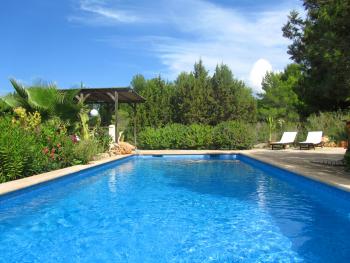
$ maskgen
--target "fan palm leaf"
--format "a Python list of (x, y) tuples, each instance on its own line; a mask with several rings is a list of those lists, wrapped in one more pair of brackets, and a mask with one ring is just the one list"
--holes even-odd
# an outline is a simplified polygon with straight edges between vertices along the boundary
[(12, 78), (11, 77), (10, 81), (18, 96), (24, 99), (27, 99), (28, 97), (27, 91), (26, 90), (23, 85), (16, 80)]
[(0, 112), (4, 112), (9, 110), (11, 108), (1, 97), (0, 99)]
[(78, 94), (80, 90), (76, 89), (67, 89), (69, 90), (60, 91), (59, 102), (55, 105), (55, 109), (56, 113), (58, 113), (60, 118), (61, 118), (68, 121), (77, 121), (78, 119), (78, 114), (81, 108), (81, 105), (80, 105), (75, 102), (75, 98)]
[(19, 96), (15, 93), (12, 93), (7, 95), (3, 97), (2, 96), (2, 101), (7, 105), (12, 108), (20, 107), (27, 108), (28, 106), (25, 100)]
[(18, 82), (14, 79), (10, 79), (10, 81), (15, 91), (14, 93), (11, 93), (3, 97), (2, 98), (2, 99), (9, 107), (14, 108), (18, 107), (22, 107), (26, 109), (30, 109), (30, 107), (28, 104), (28, 95), (26, 90), (23, 86), (23, 85)]
[(22, 107), (26, 109), (30, 112), (38, 111), (42, 116), (45, 119), (56, 116), (64, 120), (73, 122), (78, 119), (78, 114), (82, 105), (78, 104), (74, 100), (80, 89), (74, 89), (62, 91), (59, 91), (54, 84), (46, 83), (43, 82), (33, 86), (26, 88), (14, 79), (10, 79), (11, 82), (16, 92), (3, 97), (2, 99), (10, 108)]
[(55, 105), (61, 101), (59, 92), (58, 92), (56, 88), (51, 86), (47, 86), (49, 87), (31, 87), (27, 89), (28, 98), (28, 102), (32, 108), (40, 112), (43, 111), (53, 114), (54, 113)]

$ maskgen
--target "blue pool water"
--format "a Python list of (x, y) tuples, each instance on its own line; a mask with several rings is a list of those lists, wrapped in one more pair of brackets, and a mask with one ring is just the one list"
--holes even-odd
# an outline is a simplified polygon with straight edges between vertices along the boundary
[(146, 157), (133, 157), (83, 172), (33, 188), (0, 197), (0, 262), (350, 262), (350, 199), (349, 194), (272, 167), (243, 156), (227, 155), (219, 156), (192, 156)]

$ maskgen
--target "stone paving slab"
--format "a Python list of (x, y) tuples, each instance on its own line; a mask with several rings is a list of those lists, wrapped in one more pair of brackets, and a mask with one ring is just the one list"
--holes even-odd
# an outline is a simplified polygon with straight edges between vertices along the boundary
[(258, 160), (283, 168), (309, 178), (331, 185), (343, 190), (350, 192), (350, 172), (346, 171), (345, 166), (332, 166), (313, 162), (328, 161), (341, 161), (343, 158), (345, 153), (345, 149), (339, 148), (323, 148), (325, 149), (307, 150), (302, 151), (298, 150), (279, 150), (275, 151), (269, 150), (251, 151), (245, 154)]

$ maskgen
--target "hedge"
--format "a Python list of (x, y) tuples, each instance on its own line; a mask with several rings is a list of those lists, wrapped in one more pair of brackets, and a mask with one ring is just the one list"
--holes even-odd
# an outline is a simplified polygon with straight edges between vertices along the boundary
[(228, 122), (224, 122), (214, 127), (208, 125), (196, 124), (189, 125), (175, 124), (170, 124), (158, 129), (152, 128), (147, 128), (139, 134), (139, 147), (142, 149), (251, 149), (256, 140), (255, 128), (250, 124), (238, 121), (230, 121)]

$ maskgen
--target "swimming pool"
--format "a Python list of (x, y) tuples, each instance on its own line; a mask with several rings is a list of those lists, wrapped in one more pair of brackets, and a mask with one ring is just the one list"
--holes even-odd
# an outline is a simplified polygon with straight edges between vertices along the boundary
[(331, 187), (318, 183), (240, 155), (181, 155), (177, 156), (135, 156), (77, 173), (61, 179), (0, 197), (0, 262), (346, 262), (350, 257), (350, 199), (349, 194)]

